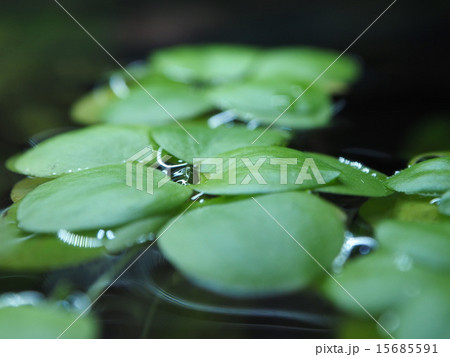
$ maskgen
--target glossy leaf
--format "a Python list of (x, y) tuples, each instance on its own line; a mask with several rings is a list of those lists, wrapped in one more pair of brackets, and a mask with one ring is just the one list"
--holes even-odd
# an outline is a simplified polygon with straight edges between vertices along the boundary
[(340, 171), (341, 173), (336, 182), (330, 185), (317, 188), (318, 191), (339, 194), (373, 197), (386, 196), (392, 193), (384, 184), (386, 177), (385, 175), (377, 171), (367, 167), (358, 162), (352, 161), (342, 158), (337, 159), (328, 155), (312, 153), (307, 153), (308, 156), (321, 161)]
[[(158, 242), (165, 256), (183, 273), (195, 282), (208, 289), (228, 295), (265, 295), (285, 293), (302, 288), (323, 272), (314, 260), (251, 198), (224, 204), (211, 205), (190, 211), (177, 220)], [(306, 193), (290, 192), (255, 197), (257, 201), (317, 260), (325, 267), (329, 267), (338, 252), (343, 241), (343, 216), (338, 209), (317, 197)]]
[(238, 80), (247, 74), (253, 61), (258, 53), (255, 49), (243, 46), (219, 45), (201, 46), (181, 46), (167, 49), (156, 52), (151, 58), (150, 65), (154, 71), (162, 73), (172, 80), (189, 83), (199, 83), (216, 84), (234, 80)]
[(435, 159), (427, 160), (411, 166), (388, 178), (386, 182), (387, 186), (396, 191), (403, 192), (409, 194), (428, 194), (435, 195), (450, 190), (450, 157), (441, 157)]
[(61, 306), (55, 303), (41, 303), (37, 305), (8, 306), (0, 308), (0, 336), (5, 339), (55, 339), (59, 337), (63, 331), (77, 319), (76, 323), (71, 326), (60, 338), (73, 339), (97, 338), (99, 328), (95, 320), (90, 315), (84, 315), (78, 319), (77, 318), (81, 311), (68, 311)]
[[(243, 126), (228, 127), (220, 126), (214, 129), (210, 128), (205, 124), (189, 124), (184, 127), (198, 142), (193, 141), (191, 137), (179, 126), (167, 126), (155, 129), (152, 133), (154, 140), (164, 149), (170, 154), (187, 162), (193, 164), (193, 158), (212, 158), (221, 153), (250, 145), (264, 130), (260, 129), (250, 130)], [(258, 142), (258, 146), (283, 145), (288, 139), (290, 134), (277, 130), (267, 130)]]
[(123, 163), (130, 157), (150, 144), (149, 132), (147, 128), (133, 127), (95, 126), (62, 134), (45, 141), (24, 153), (12, 158), (8, 163), (9, 169), (27, 175), (42, 177), (49, 177), (107, 165)]
[(25, 197), (20, 203), (18, 211), (19, 226), (27, 231), (40, 232), (56, 232), (61, 229), (72, 231), (92, 229), (117, 226), (149, 215), (165, 213), (179, 206), (190, 196), (191, 192), (190, 188), (168, 181), (158, 189), (157, 185), (166, 176), (160, 171), (149, 168), (148, 174), (153, 176), (145, 175), (146, 170), (144, 170), (144, 183), (148, 177), (153, 177), (153, 194), (148, 193), (126, 185), (126, 172), (125, 165), (115, 165), (86, 170), (69, 175), (63, 176), (40, 186)]
[[(322, 49), (303, 47), (305, 48), (280, 48), (269, 51), (263, 55), (255, 66), (255, 78), (302, 82), (308, 85), (314, 81), (317, 80), (314, 85), (331, 92), (341, 92), (351, 83), (357, 79), (360, 73), (360, 66), (358, 62), (349, 56), (344, 56), (335, 61), (338, 57), (339, 53)], [(327, 71), (318, 79), (317, 79), (324, 71)]]
[(116, 99), (103, 108), (100, 115), (101, 121), (108, 123), (121, 124), (140, 124), (156, 126), (175, 123), (174, 119), (181, 120), (192, 119), (213, 109), (212, 105), (205, 97), (202, 92), (186, 85), (169, 83), (158, 83), (145, 86), (146, 91), (139, 87), (133, 87), (125, 97)]
[[(311, 88), (296, 101), (295, 101), (306, 88), (305, 86), (283, 83), (285, 82), (257, 82), (253, 81), (242, 84), (235, 84), (219, 87), (210, 92), (211, 99), (217, 106), (223, 110), (229, 110), (241, 119), (245, 121), (250, 121), (254, 120), (260, 124), (269, 125), (275, 121), (274, 125), (279, 126), (293, 128), (306, 129), (324, 126), (328, 123), (331, 117), (332, 113), (331, 101), (328, 95), (316, 89)], [(292, 105), (285, 113), (284, 111), (292, 104)]]
[[(319, 160), (311, 160), (310, 154), (287, 148), (271, 146), (266, 147), (256, 146), (251, 146), (221, 154), (216, 157), (219, 164), (223, 163), (223, 174), (216, 177), (215, 173), (220, 170), (220, 166), (203, 162), (197, 166), (198, 177), (197, 184), (192, 187), (198, 191), (216, 195), (221, 194), (225, 195), (246, 194), (273, 192), (295, 190), (307, 190), (322, 186), (333, 181), (340, 175), (340, 171)], [(252, 173), (248, 166), (255, 166), (251, 169), (256, 172)]]
[(390, 220), (381, 222), (376, 229), (376, 236), (383, 248), (398, 254), (403, 254), (416, 261), (421, 264), (440, 269), (450, 269), (450, 264), (448, 257), (450, 254), (450, 222), (445, 223), (443, 222), (402, 222)]

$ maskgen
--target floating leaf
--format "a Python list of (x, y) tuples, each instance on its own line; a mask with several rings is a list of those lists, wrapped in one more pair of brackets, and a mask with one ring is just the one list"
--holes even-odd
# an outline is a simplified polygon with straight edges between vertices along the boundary
[(170, 83), (163, 84), (158, 82), (158, 84), (146, 85), (146, 91), (139, 87), (132, 88), (129, 93), (123, 98), (118, 98), (107, 105), (101, 112), (100, 117), (103, 122), (118, 124), (140, 124), (156, 126), (174, 123), (174, 119), (179, 120), (191, 119), (207, 112), (213, 109), (212, 105), (205, 97), (202, 92), (186, 85)]
[(440, 214), (436, 205), (431, 203), (431, 198), (415, 195), (406, 195), (399, 192), (388, 197), (378, 198), (372, 198), (362, 205), (359, 213), (368, 223), (375, 225), (385, 219), (394, 219), (407, 222), (424, 221), (428, 222), (437, 221), (449, 221), (448, 218)]
[[(225, 127), (221, 126), (213, 129), (204, 124), (189, 124), (184, 127), (198, 142), (193, 141), (191, 137), (179, 126), (167, 126), (155, 129), (152, 133), (154, 140), (164, 149), (169, 153), (174, 156), (192, 164), (194, 158), (212, 158), (221, 153), (250, 145), (264, 130), (260, 129), (250, 130), (243, 126), (229, 127)], [(289, 133), (276, 130), (267, 130), (258, 142), (258, 146), (273, 145), (283, 145), (289, 138)]]
[(55, 235), (28, 233), (21, 230), (17, 227), (16, 216), (17, 205), (13, 205), (9, 210), (7, 216), (0, 218), (0, 268), (12, 271), (34, 271), (41, 272), (74, 266), (97, 259), (104, 256), (105, 252), (103, 248), (96, 248), (88, 249), (76, 247), (65, 244), (59, 240)]
[(126, 172), (125, 165), (114, 165), (86, 170), (63, 176), (42, 185), (35, 189), (20, 202), (18, 213), (19, 226), (27, 231), (40, 232), (56, 232), (61, 229), (72, 231), (92, 229), (117, 226), (149, 215), (165, 213), (181, 205), (191, 194), (191, 189), (170, 181), (158, 188), (157, 184), (168, 177), (160, 171), (148, 167), (148, 174), (138, 175), (145, 183), (149, 178), (153, 178), (153, 185), (146, 188), (150, 191), (153, 187), (153, 195), (126, 185)]
[(264, 210), (268, 211), (311, 255), (325, 267), (329, 267), (333, 259), (337, 254), (343, 242), (343, 216), (337, 208), (313, 195), (296, 192), (289, 192), (255, 197), (263, 209), (251, 198), (224, 204), (211, 205), (190, 211), (177, 220), (158, 242), (165, 256), (183, 273), (195, 282), (208, 289), (229, 295), (260, 295), (285, 293), (302, 288), (308, 284), (318, 275), (323, 272), (317, 264)]
[(450, 216), (450, 190), (449, 190), (442, 196), (439, 202), (439, 207), (438, 205), (439, 212), (448, 216)]
[(46, 178), (36, 177), (28, 177), (26, 178), (21, 180), (17, 183), (13, 187), (10, 195), (13, 202), (16, 202), (20, 200), (24, 197), (30, 192), (37, 187), (43, 183), (47, 182), (51, 179)]
[(319, 160), (342, 172), (335, 183), (325, 186), (317, 188), (318, 191), (339, 194), (373, 197), (386, 196), (392, 193), (384, 184), (386, 177), (385, 175), (377, 171), (367, 167), (358, 162), (352, 161), (342, 158), (337, 159), (333, 157), (322, 154), (310, 153), (306, 153), (310, 157)]
[(0, 336), (5, 339), (55, 339), (59, 337), (67, 327), (77, 320), (64, 334), (61, 338), (72, 339), (80, 339), (95, 338), (98, 334), (98, 326), (95, 320), (89, 315), (84, 315), (78, 318), (81, 311), (69, 311), (56, 303), (45, 302), (35, 305), (10, 306), (0, 307)]
[(112, 230), (114, 239), (105, 240), (104, 245), (108, 252), (115, 253), (130, 247), (136, 244), (148, 242), (154, 239), (156, 233), (162, 225), (166, 223), (171, 217), (170, 215), (160, 215), (142, 219), (141, 219), (125, 224), (125, 225)]
[(397, 330), (395, 332), (395, 337), (403, 339), (450, 339), (450, 312), (448, 308), (448, 303), (450, 299), (450, 291), (442, 287), (436, 288), (431, 287), (423, 291), (420, 297), (413, 300), (401, 306), (395, 315), (399, 322)]
[(381, 250), (366, 257), (359, 257), (347, 263), (341, 273), (335, 276), (339, 284), (331, 279), (325, 280), (323, 292), (339, 307), (355, 315), (367, 316), (367, 314), (355, 301), (359, 302), (368, 312), (375, 316), (406, 301), (422, 291), (436, 284), (443, 283), (441, 278), (432, 272), (417, 267), (405, 254), (393, 255)]
[(376, 236), (383, 248), (391, 251), (396, 254), (403, 254), (413, 260), (421, 264), (440, 269), (450, 269), (450, 262), (448, 258), (450, 255), (450, 222), (445, 223), (441, 222), (404, 222), (389, 220), (380, 223), (376, 229)]
[(450, 157), (442, 157), (424, 161), (409, 167), (394, 175), (388, 178), (386, 182), (387, 186), (393, 190), (410, 194), (430, 194), (432, 195), (442, 193), (450, 189)]
[(13, 171), (28, 175), (43, 177), (48, 177), (106, 165), (123, 163), (130, 157), (150, 144), (149, 132), (147, 128), (131, 127), (99, 126), (95, 126), (59, 135), (41, 143), (23, 154), (16, 156), (9, 160), (8, 167)]
[[(197, 184), (192, 187), (198, 191), (216, 195), (221, 194), (227, 195), (260, 193), (295, 190), (306, 190), (322, 186), (334, 180), (340, 175), (340, 171), (319, 160), (312, 159), (310, 155), (293, 149), (271, 146), (266, 147), (256, 146), (251, 146), (220, 154), (215, 158), (216, 162), (202, 161), (196, 169), (198, 179)], [(221, 165), (223, 165), (223, 173), (220, 174)]]
[(240, 80), (249, 70), (250, 66), (258, 53), (255, 49), (243, 46), (219, 45), (210, 45), (206, 46), (186, 46), (171, 48), (156, 52), (150, 59), (150, 65), (154, 71), (162, 73), (172, 80), (189, 83), (197, 83), (216, 84), (234, 80)]
[[(296, 101), (295, 101), (306, 88), (305, 86), (275, 82), (247, 82), (243, 84), (233, 84), (216, 88), (210, 92), (211, 99), (217, 106), (223, 110), (229, 110), (241, 119), (247, 121), (254, 120), (262, 124), (269, 125), (275, 121), (274, 125), (277, 126), (306, 129), (324, 126), (328, 123), (332, 113), (331, 101), (328, 95), (318, 90), (311, 88)], [(283, 113), (291, 104), (293, 104), (287, 111)]]
[[(272, 79), (280, 81), (293, 81), (306, 83), (308, 85), (317, 79), (314, 85), (332, 92), (342, 92), (351, 83), (357, 79), (360, 73), (360, 67), (359, 63), (349, 56), (344, 56), (335, 61), (338, 57), (339, 53), (322, 49), (310, 48), (305, 47), (303, 48), (280, 48), (269, 51), (260, 57), (260, 61), (255, 66), (255, 77), (262, 79)], [(326, 69), (326, 71), (318, 80), (318, 78)]]

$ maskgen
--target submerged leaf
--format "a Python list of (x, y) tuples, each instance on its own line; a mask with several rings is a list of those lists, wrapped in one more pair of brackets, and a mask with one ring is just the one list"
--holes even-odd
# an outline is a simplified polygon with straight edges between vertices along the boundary
[(319, 159), (314, 159), (308, 154), (293, 149), (271, 146), (264, 147), (260, 146), (250, 146), (221, 154), (216, 157), (214, 162), (202, 161), (196, 168), (198, 179), (193, 188), (198, 191), (214, 195), (221, 194), (225, 195), (246, 194), (299, 190), (307, 190), (322, 186), (333, 181), (340, 175), (340, 171), (330, 166)]
[[(264, 130), (260, 129), (250, 130), (243, 126), (229, 127), (225, 127), (221, 126), (213, 129), (204, 124), (189, 124), (184, 127), (198, 142), (194, 142), (190, 136), (181, 128), (173, 125), (155, 129), (152, 133), (154, 140), (165, 150), (172, 155), (189, 163), (193, 164), (193, 158), (212, 158), (221, 153), (250, 145)], [(258, 142), (259, 146), (282, 145), (288, 140), (289, 136), (287, 132), (276, 130), (267, 130)]]
[[(252, 198), (221, 204), (210, 205), (190, 211), (177, 220), (158, 242), (161, 249), (167, 258), (183, 273), (195, 282), (208, 289), (228, 295), (266, 295), (286, 293), (303, 288), (318, 275), (323, 272), (316, 262), (301, 248), (299, 244), (327, 269), (342, 245), (344, 233), (343, 216), (337, 208), (313, 195), (295, 192), (256, 196), (257, 203)], [(268, 211), (274, 218), (270, 217), (264, 209)]]
[[(41, 185), (25, 197), (20, 203), (18, 211), (19, 226), (24, 230), (36, 232), (56, 232), (61, 229), (72, 231), (92, 229), (117, 226), (131, 221), (151, 215), (158, 215), (174, 209), (183, 203), (191, 194), (190, 188), (169, 181), (158, 188), (157, 184), (168, 177), (160, 171), (150, 168), (137, 175), (136, 179), (141, 179), (145, 182), (152, 177), (151, 185), (146, 190), (153, 188), (153, 194), (126, 185), (126, 165), (113, 165), (81, 171), (70, 175), (66, 175)], [(134, 185), (134, 181), (129, 183)]]
[(107, 165), (123, 163), (130, 157), (150, 144), (149, 132), (148, 128), (134, 127), (95, 126), (59, 135), (43, 142), (30, 150), (9, 160), (8, 167), (12, 170), (27, 175), (42, 177), (49, 177)]

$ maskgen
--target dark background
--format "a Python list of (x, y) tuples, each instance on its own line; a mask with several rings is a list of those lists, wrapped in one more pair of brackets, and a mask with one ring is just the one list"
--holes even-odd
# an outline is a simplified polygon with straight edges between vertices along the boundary
[[(427, 1), (399, 0), (349, 51), (360, 57), (364, 64), (364, 75), (345, 98), (345, 107), (329, 128), (308, 135), (301, 147), (334, 154), (352, 156), (389, 173), (414, 154), (428, 150), (449, 149), (450, 128), (447, 95), (449, 74), (448, 27), (449, 2), (445, 0)], [(392, 1), (344, 1), (328, 0), (314, 1), (262, 0), (232, 1), (161, 1), (61, 0), (61, 4), (103, 45), (124, 65), (134, 60), (145, 59), (150, 51), (166, 46), (188, 43), (222, 42), (251, 44), (260, 46), (311, 45), (343, 51)], [(68, 114), (71, 103), (107, 76), (107, 72), (117, 69), (117, 65), (92, 41), (53, 0), (23, 1), (3, 2), (0, 16), (0, 158), (2, 162), (9, 156), (52, 134), (50, 129), (73, 127)], [(18, 177), (9, 173), (2, 167), (0, 171), (0, 207), (9, 204), (8, 192)]]

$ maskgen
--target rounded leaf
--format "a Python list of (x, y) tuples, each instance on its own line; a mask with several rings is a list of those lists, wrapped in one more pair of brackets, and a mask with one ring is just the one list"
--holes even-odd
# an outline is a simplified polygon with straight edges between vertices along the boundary
[(303, 288), (323, 271), (313, 259), (301, 248), (299, 244), (325, 267), (329, 267), (333, 259), (337, 254), (343, 242), (344, 229), (343, 224), (343, 216), (337, 208), (313, 195), (296, 192), (290, 192), (255, 197), (257, 202), (251, 198), (222, 204), (210, 205), (192, 210), (181, 217), (177, 221), (157, 242), (167, 258), (184, 274), (195, 282), (206, 288), (223, 294), (244, 296), (281, 294)]
[[(143, 182), (147, 182), (148, 177), (152, 179), (153, 194), (126, 185), (126, 165), (113, 165), (81, 171), (70, 175), (66, 175), (41, 185), (26, 196), (20, 203), (18, 210), (19, 227), (27, 231), (40, 232), (56, 232), (61, 229), (71, 231), (84, 230), (117, 226), (149, 215), (165, 213), (181, 205), (191, 194), (191, 188), (168, 181), (160, 187), (157, 187), (167, 176), (160, 171), (150, 168), (143, 170)], [(129, 183), (134, 186), (134, 181)], [(148, 186), (146, 191), (151, 191)]]
[(308, 154), (293, 149), (271, 146), (264, 147), (260, 146), (249, 146), (224, 153), (216, 156), (213, 161), (201, 161), (195, 168), (196, 177), (194, 181), (196, 184), (192, 186), (197, 191), (216, 195), (220, 194), (224, 195), (249, 194), (297, 190), (307, 190), (323, 186), (333, 181), (340, 175), (340, 171), (332, 167), (320, 160), (314, 159)]
[[(199, 142), (196, 142), (181, 128), (177, 125), (167, 126), (155, 129), (152, 133), (153, 139), (165, 150), (170, 154), (191, 164), (193, 163), (193, 158), (212, 158), (221, 153), (250, 145), (263, 131), (262, 129), (249, 130), (244, 126), (227, 127), (221, 126), (213, 129), (204, 124), (188, 124), (183, 127)], [(267, 130), (258, 142), (258, 146), (273, 145), (283, 145), (288, 139), (290, 135), (286, 132), (276, 130)]]
[(189, 83), (196, 83), (217, 84), (242, 78), (248, 71), (258, 52), (258, 51), (250, 47), (231, 45), (206, 45), (201, 46), (180, 46), (159, 51), (152, 55), (150, 61), (150, 65), (154, 71), (162, 73), (172, 80)]
[(340, 92), (346, 89), (347, 86), (358, 78), (361, 70), (358, 62), (350, 56), (343, 56), (334, 62), (339, 56), (338, 52), (314, 48), (302, 47), (304, 48), (281, 48), (268, 51), (263, 55), (255, 66), (255, 77), (261, 79), (269, 79), (291, 81), (302, 82), (308, 85), (317, 79), (314, 85), (330, 92)]
[(123, 163), (130, 157), (150, 144), (149, 132), (147, 128), (131, 127), (101, 126), (94, 126), (58, 135), (39, 144), (33, 148), (9, 160), (8, 167), (12, 170), (27, 175), (42, 177), (49, 177), (83, 170), (101, 166)]
[(268, 125), (274, 123), (275, 126), (279, 126), (293, 128), (306, 129), (324, 126), (329, 122), (332, 112), (331, 100), (327, 94), (314, 88), (310, 88), (297, 100), (296, 100), (306, 88), (305, 86), (280, 82), (256, 82), (254, 81), (241, 84), (234, 84), (218, 87), (210, 92), (211, 99), (217, 106), (223, 110), (229, 110), (236, 116), (245, 121), (250, 121), (254, 120), (261, 124)]

